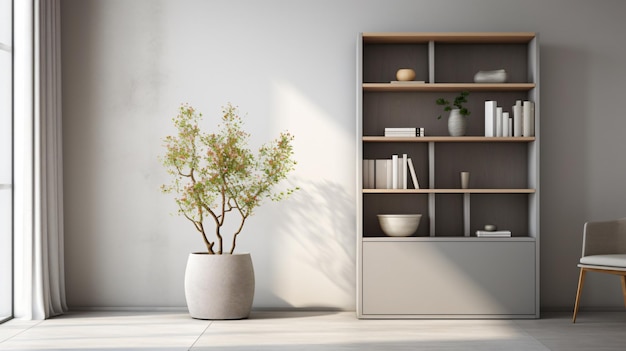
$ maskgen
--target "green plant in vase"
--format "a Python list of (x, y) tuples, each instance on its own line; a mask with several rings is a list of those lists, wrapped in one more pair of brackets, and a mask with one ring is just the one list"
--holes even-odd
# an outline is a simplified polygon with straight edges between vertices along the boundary
[[(436, 100), (436, 104), (444, 107), (444, 111), (448, 112), (454, 109), (459, 109), (460, 116), (467, 116), (471, 114), (469, 110), (462, 105), (468, 102), (467, 98), (469, 95), (469, 91), (463, 91), (458, 94), (452, 103), (450, 101), (443, 98), (439, 98)], [(436, 119), (441, 119), (443, 115), (439, 115)]]
[[(232, 235), (232, 244), (228, 252), (232, 254), (236, 246), (236, 241), (247, 220), (264, 199), (278, 201), (283, 199), (298, 188), (275, 192), (275, 185), (287, 178), (288, 173), (294, 169), (296, 162), (293, 158), (293, 136), (287, 132), (281, 133), (278, 138), (260, 147), (256, 156), (247, 146), (250, 135), (242, 129), (243, 122), (238, 114), (238, 110), (230, 104), (223, 108), (223, 114), (219, 131), (211, 134), (203, 133), (199, 125), (203, 115), (187, 104), (182, 104), (173, 122), (177, 130), (177, 135), (168, 136), (164, 139), (166, 151), (161, 160), (168, 173), (172, 176), (172, 183), (161, 186), (162, 192), (176, 194), (175, 200), (178, 207), (178, 213), (190, 221), (201, 236), (209, 254), (224, 254), (224, 237), (222, 230), (227, 217), (238, 217), (238, 225)], [(214, 224), (214, 240), (209, 237), (205, 219)]]

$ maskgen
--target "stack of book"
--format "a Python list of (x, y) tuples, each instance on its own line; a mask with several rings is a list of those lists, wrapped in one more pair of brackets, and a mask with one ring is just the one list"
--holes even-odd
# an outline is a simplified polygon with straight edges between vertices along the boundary
[(512, 113), (503, 111), (502, 107), (498, 106), (496, 100), (485, 101), (485, 137), (530, 137), (535, 135), (535, 118), (534, 103), (530, 101), (524, 101), (518, 100), (512, 108)]
[(489, 231), (481, 230), (477, 230), (476, 232), (476, 236), (479, 237), (492, 238), (511, 237), (511, 231), (507, 230)]
[(425, 132), (423, 127), (419, 128), (408, 127), (406, 128), (385, 128), (385, 131), (384, 136), (387, 137), (406, 137), (425, 136)]
[(363, 160), (363, 189), (408, 189), (409, 185), (408, 180), (411, 179), (414, 189), (420, 189), (414, 166), (412, 160), (405, 154), (399, 155), (395, 154), (389, 159), (367, 159)]
[(385, 128), (384, 136), (387, 137), (415, 137), (417, 134), (417, 128), (414, 128), (409, 127), (405, 128)]

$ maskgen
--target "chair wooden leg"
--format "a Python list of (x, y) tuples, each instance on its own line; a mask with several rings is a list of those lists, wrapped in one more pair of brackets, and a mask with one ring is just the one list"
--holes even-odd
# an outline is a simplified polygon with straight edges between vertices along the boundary
[(621, 277), (622, 293), (623, 291), (624, 303), (626, 307), (626, 275), (622, 275)]
[[(586, 272), (584, 268), (581, 268), (579, 278), (577, 291), (574, 309), (573, 318), (572, 322), (575, 323), (579, 306), (580, 297), (584, 283), (585, 274)], [(624, 290), (626, 282), (622, 280), (622, 286)], [(625, 294), (625, 298), (626, 300), (626, 296)]]

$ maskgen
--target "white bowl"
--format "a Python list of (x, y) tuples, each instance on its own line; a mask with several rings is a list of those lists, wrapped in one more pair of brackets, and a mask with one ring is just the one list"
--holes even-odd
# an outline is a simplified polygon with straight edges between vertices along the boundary
[(377, 216), (381, 227), (384, 233), (389, 236), (400, 237), (409, 236), (416, 232), (422, 215), (420, 214), (379, 214)]

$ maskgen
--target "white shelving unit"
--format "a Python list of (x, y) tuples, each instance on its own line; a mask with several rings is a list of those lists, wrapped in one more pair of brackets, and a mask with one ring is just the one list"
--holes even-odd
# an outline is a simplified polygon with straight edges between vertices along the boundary
[[(539, 318), (539, 158), (540, 126), (538, 42), (536, 33), (362, 33), (358, 38), (357, 53), (357, 299), (358, 318)], [(363, 189), (362, 160), (386, 158), (406, 152), (416, 165), (422, 189)], [(495, 100), (508, 111), (517, 99), (535, 102), (535, 137), (484, 137), (484, 104), (485, 100)], [(448, 137), (446, 121), (435, 118), (443, 111), (434, 103), (437, 97), (452, 98), (461, 91), (470, 91), (468, 136)], [(422, 213), (422, 220), (416, 236), (400, 238), (384, 236), (375, 216), (380, 213)], [(509, 82), (500, 84), (473, 84), (473, 76), (478, 70), (506, 68)], [(427, 137), (383, 137), (385, 127), (425, 127)], [(495, 224), (514, 233), (512, 238), (477, 238), (473, 233), (486, 224)], [(424, 83), (408, 84), (391, 84), (399, 68), (413, 68)], [(471, 171), (470, 189), (460, 189), (459, 171)]]

